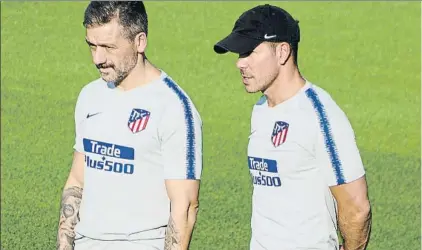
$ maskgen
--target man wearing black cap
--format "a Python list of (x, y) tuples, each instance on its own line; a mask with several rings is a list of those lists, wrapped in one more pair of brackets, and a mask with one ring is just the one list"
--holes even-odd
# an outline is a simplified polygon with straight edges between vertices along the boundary
[(356, 142), (353, 129), (346, 115), (326, 91), (305, 79), (298, 70), (297, 61), (298, 44), (300, 40), (300, 29), (297, 21), (283, 9), (269, 5), (260, 5), (243, 13), (237, 21), (231, 33), (214, 46), (215, 52), (221, 54), (229, 51), (240, 55), (236, 65), (239, 69), (247, 92), (252, 93), (260, 91), (264, 94), (253, 107), (248, 148), (248, 164), (253, 184), (252, 220), (251, 218), (252, 235), (250, 246), (250, 250), (291, 250), (302, 249), (335, 250), (339, 249), (338, 228), (343, 238), (343, 250), (363, 250), (367, 245), (371, 222), (371, 207), (368, 199), (364, 168)]

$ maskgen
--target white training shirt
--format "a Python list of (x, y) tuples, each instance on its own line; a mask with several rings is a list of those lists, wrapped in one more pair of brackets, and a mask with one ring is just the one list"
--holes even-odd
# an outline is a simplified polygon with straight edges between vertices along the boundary
[(355, 140), (354, 132), (348, 119), (344, 113), (326, 91), (306, 80), (305, 86), (292, 98), (272, 108), (269, 107), (264, 95), (254, 107), (251, 119), (251, 134), (249, 138), (248, 153), (248, 164), (252, 178), (253, 186), (252, 216), (251, 220), (252, 234), (250, 250), (291, 250), (296, 249), (336, 250), (339, 244), (337, 234), (336, 203), (328, 187), (350, 182), (357, 179), (365, 174), (364, 167)]
[(85, 154), (84, 188), (80, 212), (80, 221), (76, 227), (76, 232), (91, 238), (116, 240), (157, 238), (163, 238), (170, 213), (170, 205), (165, 185), (165, 179), (200, 179), (202, 168), (202, 133), (200, 116), (189, 96), (162, 70), (160, 79), (128, 91), (110, 86), (102, 79), (98, 79), (85, 86), (78, 97), (75, 112), (76, 133), (75, 150)]

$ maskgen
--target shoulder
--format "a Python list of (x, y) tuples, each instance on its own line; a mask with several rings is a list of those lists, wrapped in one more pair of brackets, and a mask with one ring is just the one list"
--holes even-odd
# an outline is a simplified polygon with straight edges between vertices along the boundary
[(84, 110), (91, 106), (94, 97), (95, 98), (102, 91), (107, 88), (107, 83), (103, 80), (100, 78), (98, 78), (84, 85), (79, 92), (79, 93), (76, 100), (76, 112), (78, 112), (78, 110)]
[(195, 120), (201, 120), (200, 115), (198, 111), (194, 102), (186, 91), (171, 77), (165, 74), (160, 85), (158, 89), (160, 97), (164, 110), (164, 112), (167, 116), (175, 118), (179, 117), (191, 122)]
[(97, 79), (92, 81), (84, 85), (79, 92), (79, 93), (77, 97), (75, 108), (75, 117), (77, 121), (79, 121), (83, 119), (88, 111), (92, 105), (92, 98), (96, 96), (98, 96), (98, 92), (106, 87), (107, 87), (107, 83), (100, 78)]
[(324, 139), (324, 141), (331, 142), (336, 138), (347, 138), (347, 136), (351, 135), (350, 138), (354, 138), (354, 131), (351, 123), (348, 117), (341, 107), (337, 104), (333, 97), (324, 89), (313, 84), (312, 87), (306, 90), (306, 95), (310, 103), (309, 107), (312, 108), (313, 116), (318, 125), (318, 130), (320, 134)]
[(87, 96), (97, 93), (103, 89), (107, 88), (107, 84), (102, 78), (98, 78), (84, 85), (81, 89), (79, 93), (78, 99), (82, 99), (86, 97)]
[(338, 118), (343, 119), (346, 115), (342, 109), (331, 95), (324, 89), (312, 83), (310, 87), (305, 92), (307, 98), (312, 107), (312, 108), (319, 119), (334, 119)]
[(167, 75), (163, 78), (161, 88), (161, 95), (163, 96), (163, 100), (165, 100), (166, 106), (175, 107), (175, 106), (184, 108), (185, 109), (196, 109), (193, 101), (189, 95), (174, 79)]

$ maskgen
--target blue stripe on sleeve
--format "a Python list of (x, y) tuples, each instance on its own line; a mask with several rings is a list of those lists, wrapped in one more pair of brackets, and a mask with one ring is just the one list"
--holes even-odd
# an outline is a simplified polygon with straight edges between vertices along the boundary
[(339, 158), (335, 141), (332, 134), (330, 125), (324, 106), (321, 102), (318, 95), (313, 88), (309, 88), (306, 92), (307, 97), (309, 98), (312, 103), (315, 110), (319, 119), (320, 128), (324, 137), (326, 147), (329, 154), (330, 159), (333, 169), (335, 173), (338, 185), (345, 183), (345, 177), (344, 179), (342, 164)]
[(188, 97), (184, 94), (174, 81), (167, 77), (163, 80), (167, 85), (177, 96), (183, 105), (186, 125), (187, 132), (186, 143), (186, 155), (187, 171), (186, 175), (187, 179), (196, 179), (195, 172), (196, 161), (195, 146), (195, 140), (194, 121), (192, 111)]

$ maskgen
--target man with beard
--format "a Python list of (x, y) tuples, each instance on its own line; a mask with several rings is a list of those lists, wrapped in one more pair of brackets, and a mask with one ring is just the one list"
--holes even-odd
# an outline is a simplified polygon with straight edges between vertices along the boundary
[(138, 249), (188, 249), (197, 214), (199, 185), (202, 169), (202, 128), (200, 116), (189, 96), (163, 71), (151, 64), (146, 57), (145, 52), (147, 46), (148, 20), (145, 8), (141, 1), (117, 2), (101, 2), (93, 1), (86, 7), (83, 25), (86, 29), (86, 41), (91, 51), (93, 62), (99, 70), (101, 77), (83, 87), (78, 97), (75, 109), (75, 123), (76, 131), (73, 161), (70, 173), (63, 189), (57, 238), (57, 249), (93, 250), (98, 249)]
[(245, 87), (248, 93), (262, 92), (263, 96), (253, 107), (249, 140), (247, 161), (253, 184), (252, 225), (251, 250), (296, 250), (301, 249), (336, 250), (340, 248), (337, 233), (338, 228), (344, 240), (343, 250), (363, 250), (367, 244), (371, 220), (365, 172), (351, 125), (346, 115), (326, 91), (302, 77), (298, 69), (297, 56), (300, 33), (298, 22), (286, 11), (278, 7), (266, 4), (258, 6), (243, 13), (236, 22), (231, 33), (214, 46), (214, 50), (218, 53), (232, 52), (240, 55), (237, 64)]

